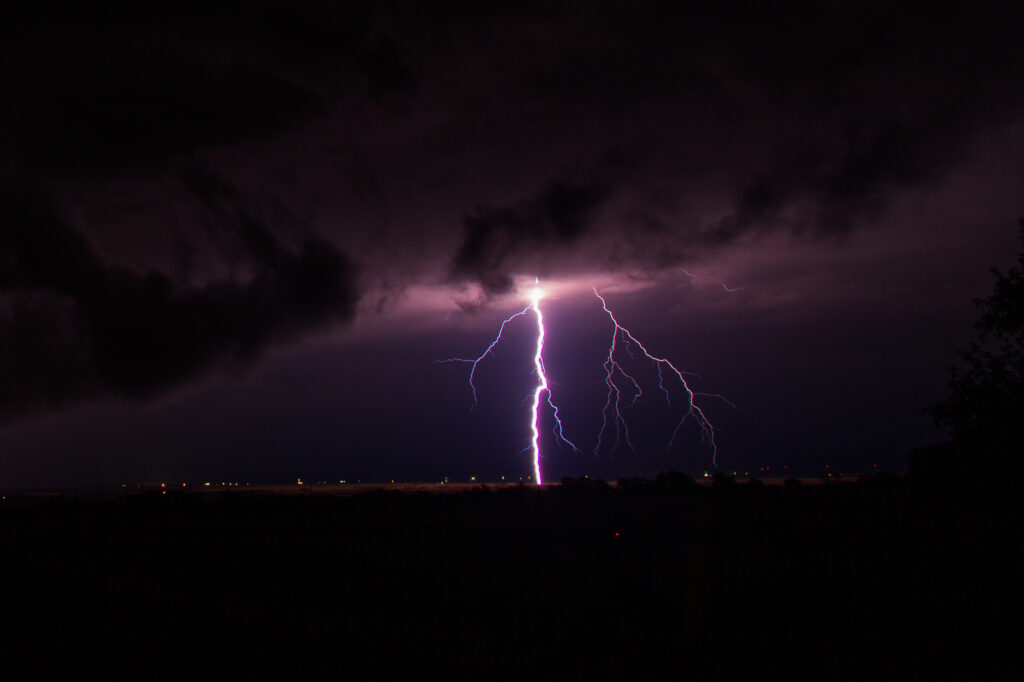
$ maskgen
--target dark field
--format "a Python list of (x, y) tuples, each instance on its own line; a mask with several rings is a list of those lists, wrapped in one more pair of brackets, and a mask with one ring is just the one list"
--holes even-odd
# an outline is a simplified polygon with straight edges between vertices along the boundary
[(0, 507), (3, 577), (4, 664), (8, 680), (41, 677), (56, 667), (80, 677), (246, 677), (255, 672), (278, 672), (283, 679), (451, 678), (502, 679), (987, 679), (1018, 676), (1015, 650), (1021, 612), (1021, 534), (1012, 493), (928, 487), (884, 476), (853, 483), (812, 486), (694, 485), (683, 479), (612, 488), (587, 481), (544, 488), (460, 487), (439, 494), (426, 489), (300, 494), (240, 489), (7, 498)]

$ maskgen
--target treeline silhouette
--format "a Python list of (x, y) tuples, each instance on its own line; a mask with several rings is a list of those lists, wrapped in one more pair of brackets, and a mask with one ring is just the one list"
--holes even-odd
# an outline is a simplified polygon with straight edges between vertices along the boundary
[[(949, 394), (945, 400), (927, 408), (939, 426), (949, 429), (950, 441), (915, 451), (909, 460), (911, 471), (916, 477), (937, 483), (944, 482), (976, 483), (981, 474), (1007, 481), (1012, 478), (1024, 452), (1024, 251), (1017, 255), (1017, 264), (1004, 273), (996, 268), (991, 269), (996, 281), (991, 296), (976, 299), (975, 305), (981, 314), (975, 325), (977, 336), (968, 349), (960, 353), (962, 363), (950, 369)], [(1021, 242), (1024, 247), (1024, 218), (1019, 220)]]

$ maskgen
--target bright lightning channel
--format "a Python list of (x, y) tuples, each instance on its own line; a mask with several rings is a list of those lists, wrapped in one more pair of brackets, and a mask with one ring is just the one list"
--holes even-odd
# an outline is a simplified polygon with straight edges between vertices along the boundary
[(473, 396), (473, 409), (478, 403), (478, 397), (474, 379), (479, 364), (489, 355), (501, 340), (506, 326), (516, 318), (527, 315), (531, 311), (535, 314), (537, 323), (537, 339), (534, 357), (534, 366), (538, 381), (533, 393), (531, 430), (532, 436), (530, 448), (532, 454), (534, 477), (537, 485), (544, 485), (540, 463), (541, 455), (540, 444), (539, 415), (542, 395), (546, 394), (545, 402), (551, 407), (555, 424), (553, 431), (558, 439), (578, 452), (577, 446), (565, 437), (558, 409), (553, 400), (543, 361), (543, 349), (545, 330), (539, 303), (546, 293), (539, 283), (539, 279), (535, 279), (535, 284), (527, 293), (530, 303), (520, 311), (510, 316), (503, 321), (495, 338), (482, 354), (475, 358), (449, 358), (438, 362), (466, 362), (472, 364), (469, 378), (469, 382)]
[(727, 399), (718, 394), (697, 393), (691, 389), (685, 378), (688, 373), (680, 370), (667, 359), (652, 355), (641, 342), (634, 337), (631, 332), (620, 324), (608, 306), (607, 301), (595, 288), (594, 292), (614, 326), (612, 337), (603, 367), (605, 372), (604, 382), (608, 390), (607, 399), (602, 412), (602, 423), (594, 453), (598, 455), (611, 415), (616, 435), (616, 448), (622, 439), (636, 453), (630, 437), (628, 426), (623, 414), (623, 390), (615, 381), (616, 374), (621, 376), (632, 393), (629, 405), (635, 404), (642, 394), (642, 390), (637, 380), (627, 372), (615, 358), (619, 339), (623, 339), (629, 352), (631, 343), (656, 364), (660, 388), (664, 394), (667, 402), (671, 405), (669, 392), (664, 383), (663, 367), (667, 367), (679, 381), (687, 397), (688, 408), (674, 429), (668, 445), (671, 447), (680, 429), (687, 419), (693, 418), (699, 427), (703, 441), (709, 445), (712, 451), (712, 465), (717, 468), (717, 447), (714, 427), (703, 411), (695, 402), (696, 396), (719, 398), (735, 408)]

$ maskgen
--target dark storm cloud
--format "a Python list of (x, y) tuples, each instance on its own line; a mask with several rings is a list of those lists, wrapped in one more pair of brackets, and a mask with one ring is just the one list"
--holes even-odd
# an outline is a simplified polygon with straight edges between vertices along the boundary
[(969, 122), (950, 114), (936, 116), (941, 120), (931, 121), (918, 120), (916, 124), (887, 118), (846, 123), (830, 142), (815, 148), (807, 146), (792, 153), (786, 161), (776, 167), (762, 169), (737, 194), (735, 211), (718, 225), (717, 241), (724, 242), (749, 229), (774, 224), (785, 209), (795, 202), (810, 201), (817, 210), (796, 228), (817, 232), (844, 232), (850, 230), (858, 220), (875, 216), (884, 209), (895, 190), (922, 184), (936, 178), (962, 155), (962, 146), (969, 134)]
[(323, 113), (337, 81), (355, 89), (364, 88), (377, 97), (415, 87), (415, 75), (394, 38), (374, 27), (374, 16), (366, 7), (318, 3), (296, 4), (259, 0), (252, 2), (185, 2), (17, 3), (4, 9), (0, 66), (7, 104), (0, 111), (0, 124), (13, 141), (10, 150), (19, 171), (78, 176), (121, 169), (160, 166), (176, 156), (208, 145), (237, 143), (253, 137), (271, 135), (308, 116)]
[(740, 30), (734, 54), (720, 57), (731, 78), (753, 92), (754, 112), (762, 111), (770, 122), (779, 124), (754, 151), (771, 151), (738, 186), (735, 211), (720, 226), (726, 236), (777, 220), (791, 205), (810, 202), (814, 210), (797, 227), (811, 231), (847, 231), (860, 219), (877, 216), (897, 190), (940, 179), (948, 168), (964, 159), (965, 145), (975, 135), (1020, 116), (1024, 77), (1024, 45), (1014, 34), (1021, 13), (1010, 3), (995, 3), (964, 12), (954, 9), (873, 5), (811, 4), (794, 13), (761, 15), (756, 35)]
[[(749, 235), (783, 230), (812, 235), (845, 234), (877, 218), (900, 191), (938, 180), (967, 154), (971, 140), (1021, 115), (1024, 50), (1016, 6), (995, 4), (962, 11), (893, 7), (891, 3), (811, 2), (780, 8), (719, 3), (567, 3), (556, 8), (518, 3), (186, 2), (9, 3), (0, 22), (0, 178), (4, 183), (2, 369), (12, 387), (1, 403), (9, 415), (106, 391), (135, 396), (189, 380), (226, 357), (251, 357), (269, 343), (351, 316), (356, 297), (397, 300), (408, 284), (477, 282), (487, 295), (507, 291), (516, 275), (556, 276), (603, 269), (627, 274), (683, 263)], [(357, 291), (344, 247), (378, 286), (373, 292)], [(609, 149), (628, 161), (629, 170), (594, 157)]]
[(0, 419), (8, 419), (36, 409), (52, 407), (98, 394), (141, 396), (188, 381), (220, 361), (251, 361), (269, 344), (353, 315), (358, 295), (353, 262), (328, 242), (307, 236), (294, 251), (279, 243), (266, 228), (248, 216), (240, 214), (238, 232), (248, 254), (249, 274), (245, 281), (216, 280), (199, 287), (188, 287), (159, 272), (143, 272), (103, 263), (88, 242), (41, 199), (5, 196), (0, 203), (3, 209), (0, 246)]
[[(635, 167), (628, 181), (615, 185), (615, 197), (584, 209), (587, 239), (565, 238), (542, 209), (543, 197), (559, 175), (536, 176), (533, 190), (469, 213), (454, 260), (454, 278), (474, 277), (487, 292), (507, 289), (512, 276), (551, 268), (551, 253), (573, 254), (563, 262), (570, 271), (588, 259), (595, 268), (659, 268), (710, 249), (721, 250), (745, 235), (781, 229), (812, 236), (844, 234), (876, 221), (901, 191), (939, 181), (966, 157), (972, 140), (1021, 116), (1024, 93), (1024, 43), (1016, 34), (1020, 11), (1011, 4), (989, 4), (962, 11), (938, 8), (895, 7), (888, 3), (810, 3), (777, 8), (716, 4), (695, 8), (659, 3), (587, 5), (565, 13), (507, 9), (473, 17), (463, 59), (469, 80), (478, 79), (503, 112), (500, 124), (514, 126), (521, 147), (505, 150), (498, 163), (547, 158), (557, 148), (570, 165), (597, 148), (613, 146), (629, 156)], [(494, 68), (481, 76), (474, 65), (483, 62)], [(494, 135), (508, 134), (496, 125)]]
[[(268, 345), (353, 316), (359, 295), (356, 264), (334, 244), (302, 228), (299, 235), (274, 236), (282, 229), (245, 203), (231, 183), (193, 159), (201, 150), (263, 141), (327, 110), (340, 84), (380, 99), (415, 87), (415, 76), (399, 44), (377, 25), (377, 14), (363, 5), (257, 2), (192, 2), (8, 3), (0, 23), (0, 77), (5, 87), (0, 115), (0, 350), (0, 419), (5, 420), (99, 395), (145, 396), (195, 379), (217, 364), (252, 361)], [(158, 175), (168, 169), (204, 211), (195, 224), (234, 274), (197, 272), (199, 283), (183, 281), (128, 254), (111, 263), (60, 207), (93, 199), (94, 188), (76, 199), (75, 184), (123, 175), (150, 192), (172, 185)], [(187, 234), (158, 266), (176, 260), (187, 272), (199, 247)], [(128, 226), (132, 233), (158, 232), (160, 223), (153, 215)], [(154, 205), (152, 212), (174, 212), (184, 200), (174, 196)], [(121, 200), (113, 193), (95, 198)], [(102, 233), (103, 223), (86, 228)]]
[(592, 231), (594, 213), (612, 192), (606, 181), (596, 179), (586, 183), (555, 181), (543, 189), (538, 195), (509, 206), (484, 208), (466, 217), (464, 223), (465, 237), (453, 263), (452, 276), (453, 281), (476, 280), (488, 295), (507, 293), (513, 286), (512, 274), (505, 267), (508, 259), (530, 249), (569, 248)]

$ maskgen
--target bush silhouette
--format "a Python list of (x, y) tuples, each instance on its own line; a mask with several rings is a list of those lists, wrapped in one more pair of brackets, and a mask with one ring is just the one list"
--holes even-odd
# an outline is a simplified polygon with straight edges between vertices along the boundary
[(680, 472), (673, 471), (667, 472), (660, 472), (655, 480), (655, 486), (660, 489), (673, 490), (690, 490), (696, 488), (696, 482), (689, 476)]
[(641, 476), (636, 476), (634, 477), (625, 477), (618, 479), (617, 484), (619, 489), (626, 490), (637, 490), (652, 485), (653, 482)]
[(735, 488), (737, 485), (733, 477), (721, 472), (719, 472), (713, 475), (713, 486), (716, 488)]

